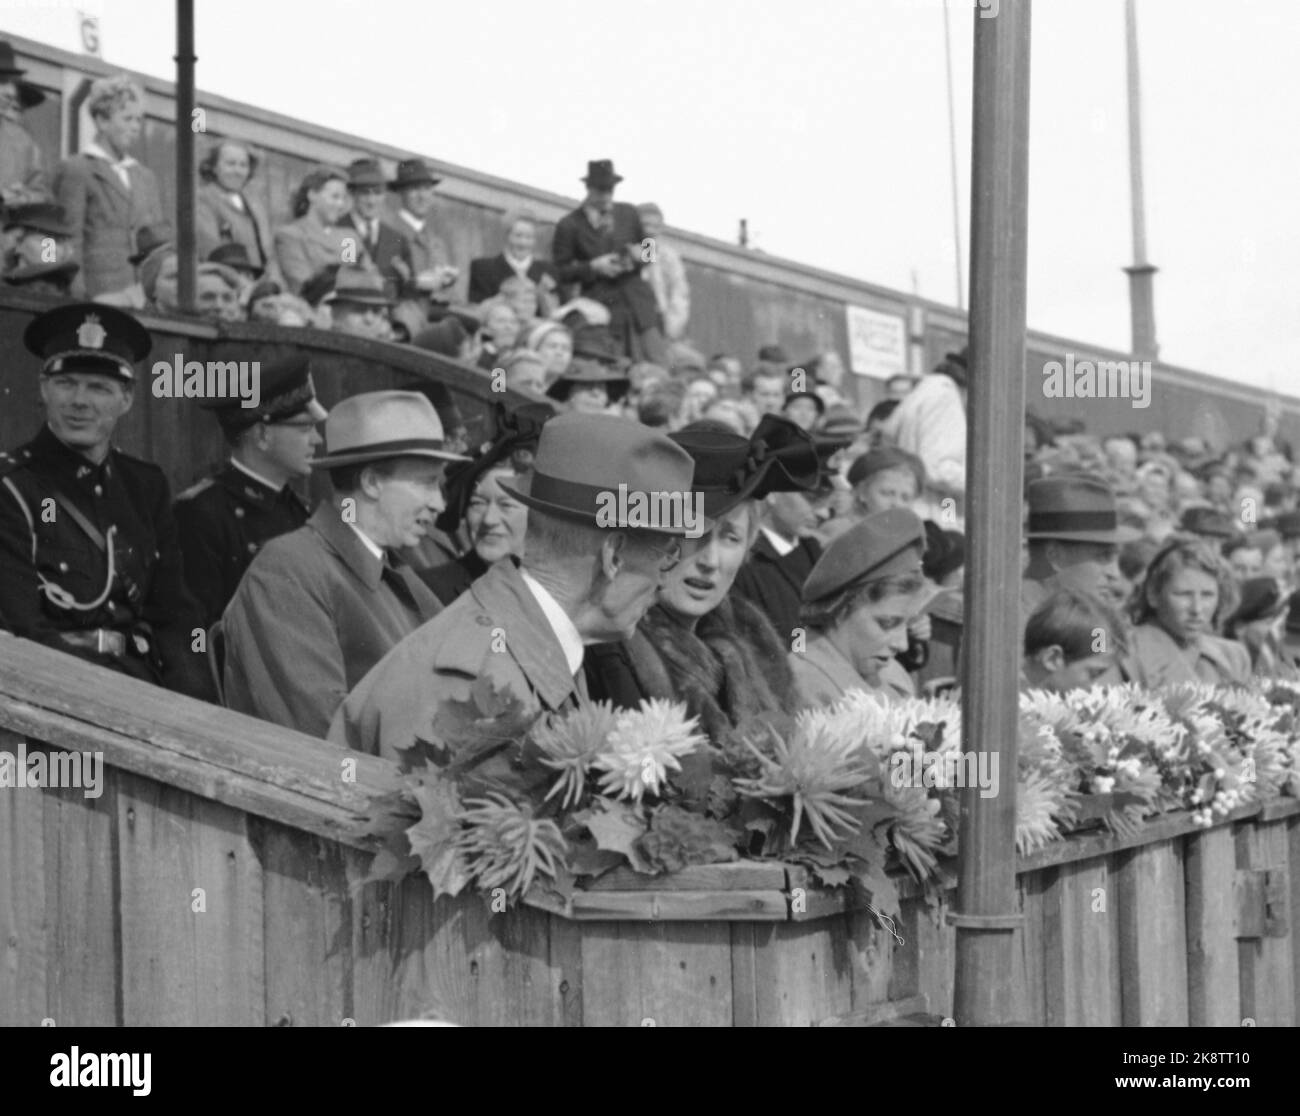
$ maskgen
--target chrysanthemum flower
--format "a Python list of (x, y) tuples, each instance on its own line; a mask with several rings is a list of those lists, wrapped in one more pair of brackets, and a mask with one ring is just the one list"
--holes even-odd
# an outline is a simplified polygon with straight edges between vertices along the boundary
[(497, 887), (504, 888), (508, 897), (514, 899), (526, 894), (538, 873), (553, 879), (568, 857), (568, 846), (554, 821), (533, 818), (532, 813), (500, 794), (490, 793), (481, 798), (468, 800), (457, 818), (464, 826), (457, 840), (457, 846), (480, 890), (487, 891)]
[(560, 793), (560, 805), (566, 809), (577, 805), (581, 799), (588, 771), (607, 741), (617, 722), (617, 715), (610, 702), (582, 702), (573, 711), (561, 716), (552, 716), (532, 730), (532, 740), (541, 753), (541, 762), (560, 774), (546, 796), (546, 801)]
[(604, 772), (600, 782), (602, 792), (639, 803), (646, 791), (658, 795), (666, 784), (669, 770), (682, 770), (677, 757), (689, 754), (707, 742), (697, 730), (697, 718), (686, 718), (684, 705), (660, 699), (650, 699), (636, 709), (619, 714), (604, 748), (593, 760), (592, 766)]

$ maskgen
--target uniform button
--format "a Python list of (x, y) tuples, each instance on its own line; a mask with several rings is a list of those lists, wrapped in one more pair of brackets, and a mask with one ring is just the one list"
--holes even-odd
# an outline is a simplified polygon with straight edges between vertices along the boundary
[(93, 490), (96, 496), (103, 496), (103, 490), (102, 485), (95, 485)]
[(243, 518), (245, 515), (245, 510), (241, 507), (236, 507), (234, 510), (234, 514), (236, 518)]
[(256, 543), (250, 542), (247, 547), (249, 553), (256, 553), (258, 549), (258, 545)]
[(69, 568), (67, 562), (59, 562), (58, 568), (61, 573), (67, 573)]
[(476, 618), (476, 622), (481, 626), (485, 626), (490, 627), (494, 625), (494, 621), (488, 616), (480, 613)]

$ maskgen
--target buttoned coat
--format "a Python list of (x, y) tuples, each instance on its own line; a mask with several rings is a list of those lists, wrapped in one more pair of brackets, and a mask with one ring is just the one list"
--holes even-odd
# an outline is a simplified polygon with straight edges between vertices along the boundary
[(136, 272), (130, 258), (136, 253), (138, 231), (147, 226), (161, 230), (160, 235), (168, 236), (170, 227), (164, 216), (157, 180), (152, 171), (138, 162), (128, 167), (129, 190), (106, 160), (87, 154), (77, 154), (62, 162), (54, 180), (54, 199), (65, 208), (68, 224), (73, 230), (73, 248), (82, 268), (80, 279), (88, 298), (129, 288), (136, 282)]
[[(641, 274), (644, 233), (639, 214), (633, 205), (614, 203), (608, 229), (593, 225), (584, 207), (580, 207), (559, 220), (555, 228), (552, 246), (553, 263), (561, 283), (579, 283), (582, 294), (609, 307), (611, 312), (610, 332), (620, 337), (620, 323), (628, 320), (638, 333), (659, 326), (659, 315), (654, 293)], [(611, 252), (631, 261), (635, 267), (612, 278), (601, 276), (592, 269), (590, 261)]]
[(377, 241), (373, 246), (367, 242), (362, 231), (355, 223), (354, 214), (349, 213), (340, 222), (338, 226), (345, 236), (355, 237), (359, 250), (364, 252), (382, 276), (393, 282), (396, 290), (405, 290), (412, 282), (415, 274), (409, 252), (407, 239), (383, 219), (378, 219)]
[(281, 275), (292, 293), (298, 294), (307, 280), (329, 266), (360, 262), (364, 256), (364, 246), (359, 243), (352, 246), (352, 251), (345, 251), (349, 247), (345, 242), (348, 236), (356, 236), (355, 230), (349, 234), (337, 226), (322, 227), (310, 214), (276, 229), (274, 236), (274, 251)]
[(270, 253), (270, 225), (260, 206), (245, 194), (239, 194), (245, 204), (242, 210), (232, 201), (229, 194), (215, 182), (204, 182), (196, 193), (196, 236), (198, 257), (200, 261), (206, 260), (215, 249), (225, 244), (243, 244), (254, 266), (266, 269), (274, 263)]
[(788, 642), (794, 629), (801, 626), (799, 617), (803, 584), (822, 553), (821, 545), (811, 538), (799, 538), (794, 550), (785, 555), (780, 555), (765, 534), (760, 533), (734, 583), (734, 590), (760, 608), (766, 615), (782, 639)]
[(406, 636), (438, 613), (440, 606), (428, 588), (405, 566), (385, 577), (384, 568), (329, 501), (319, 507), (304, 527), (269, 542), (251, 563), (223, 617), (226, 646), (224, 675), (226, 702), (231, 708), (323, 738), (337, 707), (366, 673)]
[(497, 562), (451, 605), (392, 650), (347, 697), (330, 728), (329, 741), (394, 760), (418, 740), (431, 740), (435, 715), (449, 702), (469, 700), (474, 682), (485, 678), (496, 690), (512, 692), (523, 704), (527, 717), (558, 710), (575, 698), (580, 684), (569, 672), (563, 648), (513, 559)]
[(1128, 635), (1128, 652), (1123, 664), (1126, 677), (1147, 689), (1156, 689), (1181, 683), (1206, 683), (1218, 686), (1243, 686), (1248, 684), (1252, 671), (1249, 653), (1240, 643), (1214, 636), (1202, 636), (1188, 648), (1181, 648), (1163, 628), (1153, 621), (1138, 626)]

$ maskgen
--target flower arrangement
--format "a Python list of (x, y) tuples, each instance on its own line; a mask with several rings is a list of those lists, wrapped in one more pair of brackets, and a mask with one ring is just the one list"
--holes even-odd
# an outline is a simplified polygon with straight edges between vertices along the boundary
[[(565, 899), (579, 881), (625, 865), (648, 876), (745, 857), (770, 857), (805, 866), (822, 885), (852, 887), (882, 915), (897, 912), (897, 895), (888, 871), (897, 864), (924, 884), (936, 879), (940, 856), (955, 854), (962, 787), (977, 786), (981, 795), (997, 795), (1005, 784), (998, 757), (962, 751), (960, 706), (950, 698), (889, 701), (854, 691), (833, 706), (740, 726), (727, 741), (710, 742), (681, 705), (655, 700), (629, 712), (590, 702), (534, 721), (513, 697), (478, 684), (466, 702), (446, 708), (433, 728), (437, 743), (418, 742), (404, 762), (402, 788), (377, 811), (373, 828), (389, 840), (369, 878), (391, 878), (423, 870), (438, 896), (473, 887), (511, 903), (540, 890)], [(1134, 834), (1153, 814), (1186, 809), (1197, 824), (1209, 826), (1241, 805), (1300, 790), (1300, 690), (1276, 684), (1263, 691), (1181, 686), (1157, 694), (1126, 686), (1021, 695), (1016, 773), (1016, 843), (1024, 855), (1083, 825), (1099, 824), (1118, 834)]]

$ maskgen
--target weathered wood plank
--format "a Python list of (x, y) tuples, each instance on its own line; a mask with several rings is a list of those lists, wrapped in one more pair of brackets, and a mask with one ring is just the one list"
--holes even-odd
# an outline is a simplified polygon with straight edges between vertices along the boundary
[(731, 937), (731, 967), (733, 1014), (732, 1025), (738, 1027), (758, 1027), (757, 981), (755, 932), (756, 924), (737, 922), (730, 925)]
[(781, 923), (768, 926), (754, 924), (754, 992), (756, 1024), (762, 1026), (809, 1026), (831, 1017), (844, 1015), (853, 1010), (852, 954), (847, 937), (847, 916), (840, 916), (813, 923)]
[(360, 884), (370, 871), (373, 856), (355, 849), (343, 847), (345, 872), (352, 904), (352, 1012), (350, 1017), (356, 1025), (371, 1026), (390, 1022), (398, 1018), (397, 1004), (395, 912), (400, 885), (391, 882)]
[[(1278, 889), (1277, 904), (1264, 913), (1271, 917), (1250, 931), (1262, 936), (1238, 939), (1238, 955), (1242, 1018), (1252, 1018), (1257, 1026), (1288, 1027), (1295, 1025), (1295, 995), (1292, 950), (1288, 937), (1296, 931), (1287, 924), (1291, 907), (1287, 884), (1290, 870), (1286, 820), (1239, 827), (1236, 836), (1236, 866), (1243, 871), (1268, 872), (1273, 886)], [(1256, 877), (1260, 885), (1263, 900), (1263, 877)]]
[(1043, 960), (1044, 1022), (1049, 1026), (1117, 1026), (1121, 1018), (1120, 991), (1110, 975), (1119, 973), (1118, 930), (1118, 890), (1106, 859), (1090, 862), (1063, 865), (1044, 881), (1042, 942)]
[[(47, 914), (43, 792), (37, 788), (0, 788), (0, 1026), (35, 1026), (50, 1015), (47, 1009), (47, 965), (49, 961), (46, 918)], [(0, 750), (17, 758), (23, 738), (0, 729)]]
[(1186, 1026), (1188, 1022), (1187, 981), (1187, 947), (1183, 860), (1180, 840), (1166, 840), (1120, 853), (1117, 859), (1122, 1021), (1125, 1026)]
[(583, 925), (583, 1017), (586, 1026), (729, 1026), (733, 1021), (731, 946), (730, 927), (724, 924), (597, 922)]
[(1018, 895), (1023, 921), (1016, 934), (1018, 940), (1022, 995), (1017, 1017), (1020, 1021), (1036, 1026), (1045, 1025), (1045, 980), (1044, 927), (1046, 900), (1045, 891), (1053, 876), (1052, 869), (1043, 872), (1022, 875), (1018, 880)]
[(581, 1027), (584, 1023), (583, 994), (583, 927), (566, 918), (551, 916), (549, 920), (552, 995), (557, 1006), (558, 1016), (554, 1023), (568, 1027)]
[(341, 845), (273, 823), (250, 819), (251, 836), (260, 858), (263, 890), (266, 1019), (272, 1026), (282, 1021), (291, 1026), (337, 1026), (354, 1014), (352, 999), (352, 908)]
[(1300, 1022), (1300, 877), (1300, 817), (1294, 816), (1287, 823), (1288, 863), (1291, 872), (1289, 938), (1292, 951), (1292, 968), (1293, 986), (1292, 1009), (1296, 1019)]
[(620, 891), (639, 891), (648, 888), (664, 891), (783, 890), (786, 886), (786, 866), (777, 862), (736, 862), (711, 865), (690, 866), (668, 875), (650, 877), (629, 867), (618, 867), (587, 883), (583, 889), (587, 892)]
[(851, 964), (851, 992), (852, 1014), (888, 1001), (893, 962), (898, 947), (892, 934), (869, 911), (856, 911), (842, 916), (845, 925)]
[(663, 891), (574, 893), (571, 906), (571, 918), (581, 921), (602, 921), (612, 919), (645, 919), (651, 921), (715, 921), (741, 918), (757, 920), (786, 921), (788, 914), (787, 899), (782, 891), (736, 891), (715, 892)]
[(1242, 1016), (1240, 1005), (1238, 948), (1234, 933), (1233, 893), (1236, 870), (1234, 840), (1230, 829), (1221, 827), (1185, 839), (1189, 1023), (1193, 1026), (1239, 1026)]
[(133, 775), (121, 774), (117, 799), (117, 822), (120, 849), (119, 886), (121, 908), (123, 1021), (127, 1026), (264, 1025), (265, 1015), (262, 872), (246, 832), (246, 814)]
[(893, 1000), (871, 1004), (842, 1016), (829, 1017), (815, 1024), (820, 1027), (861, 1027), (876, 1026), (898, 1020), (904, 1017), (924, 1014), (928, 1014), (928, 1003), (924, 995), (916, 995), (902, 1000)]
[(947, 914), (950, 906), (945, 898), (933, 905), (921, 909), (917, 921), (917, 964), (920, 975), (919, 993), (926, 996), (932, 1012), (942, 1017), (952, 1016), (955, 967), (955, 928), (947, 923)]

